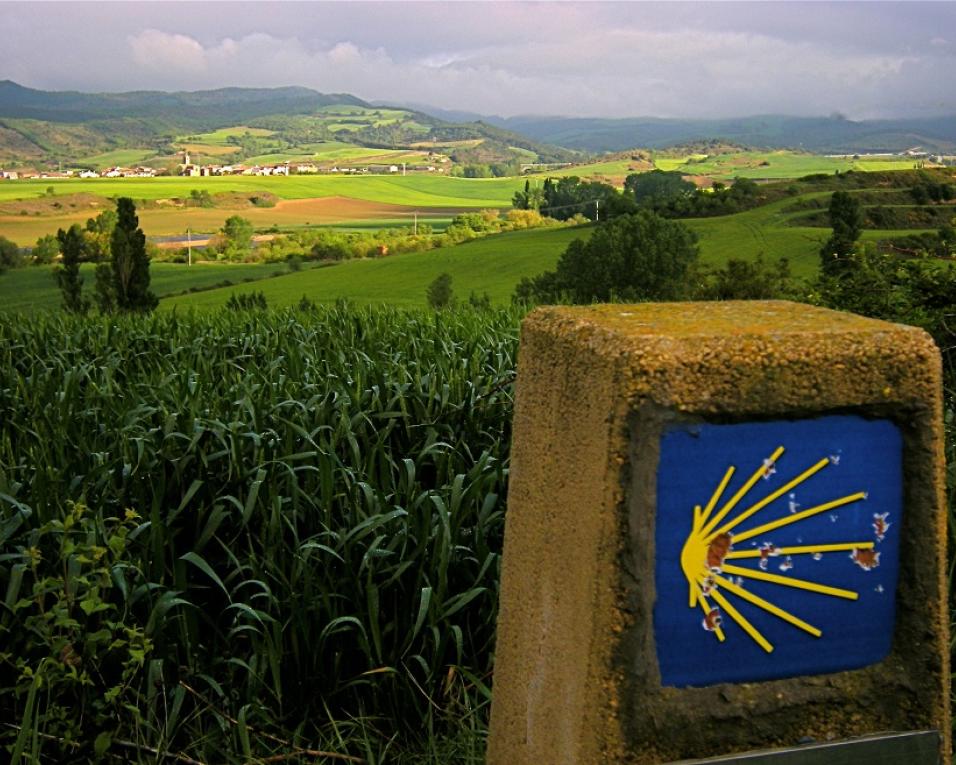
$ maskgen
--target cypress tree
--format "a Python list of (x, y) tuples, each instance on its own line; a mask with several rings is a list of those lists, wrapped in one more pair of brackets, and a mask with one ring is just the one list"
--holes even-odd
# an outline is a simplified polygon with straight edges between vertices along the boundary
[(846, 191), (837, 191), (832, 194), (829, 209), (829, 215), (832, 228), (832, 233), (820, 252), (823, 274), (830, 276), (839, 274), (848, 269), (851, 262), (850, 257), (862, 230), (863, 216), (858, 200)]
[(120, 311), (136, 311), (147, 312), (153, 310), (159, 302), (156, 296), (150, 291), (149, 256), (146, 250), (145, 235), (139, 227), (134, 203), (131, 198), (119, 198), (117, 202), (117, 221), (111, 237), (111, 245), (115, 307)]
[(66, 231), (58, 229), (57, 237), (62, 255), (62, 265), (55, 270), (53, 275), (63, 295), (63, 306), (66, 311), (73, 313), (85, 313), (89, 306), (82, 296), (82, 286), (83, 280), (80, 274), (80, 263), (85, 251), (85, 239), (79, 224), (75, 224)]

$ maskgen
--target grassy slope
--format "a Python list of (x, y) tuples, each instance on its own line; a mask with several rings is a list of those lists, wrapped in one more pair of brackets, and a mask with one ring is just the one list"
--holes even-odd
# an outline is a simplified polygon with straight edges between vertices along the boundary
[[(682, 221), (700, 236), (701, 258), (704, 263), (718, 265), (732, 258), (752, 259), (761, 253), (767, 261), (785, 257), (789, 260), (793, 275), (802, 278), (812, 277), (817, 271), (819, 250), (830, 234), (829, 228), (790, 225), (789, 221), (802, 213), (782, 211), (799, 200), (830, 196), (830, 192), (815, 192), (783, 200), (735, 215)], [(912, 229), (905, 231), (881, 230), (865, 230), (860, 237), (863, 242), (919, 233), (925, 229)]]
[[(849, 170), (872, 171), (912, 169), (914, 160), (901, 158), (869, 159), (854, 160), (850, 157), (828, 157), (781, 150), (777, 151), (758, 151), (708, 156), (699, 154), (682, 157), (659, 156), (654, 158), (655, 168), (667, 171), (678, 171), (685, 174), (706, 176), (721, 180), (743, 177), (758, 179), (790, 179), (818, 173), (832, 174), (837, 171), (844, 172)], [(601, 161), (573, 167), (562, 171), (535, 173), (536, 176), (576, 175), (580, 177), (604, 177), (620, 179), (635, 171), (632, 166), (641, 164), (627, 158), (609, 161)]]
[(588, 235), (590, 229), (578, 227), (511, 232), (474, 241), (455, 247), (378, 259), (349, 261), (335, 266), (296, 273), (259, 283), (171, 298), (160, 303), (162, 308), (214, 308), (223, 305), (233, 292), (263, 291), (271, 307), (297, 303), (304, 294), (315, 302), (330, 302), (340, 298), (346, 298), (362, 304), (388, 303), (399, 306), (424, 306), (426, 286), (443, 271), (452, 274), (454, 294), (460, 299), (466, 299), (471, 291), (488, 294), (496, 303), (506, 304), (520, 279), (553, 268), (560, 254), (573, 239)]
[[(315, 302), (329, 302), (344, 297), (363, 304), (386, 303), (402, 306), (424, 306), (426, 286), (443, 271), (452, 275), (455, 294), (464, 300), (470, 292), (487, 293), (497, 303), (507, 303), (520, 279), (552, 268), (571, 239), (588, 235), (589, 228), (562, 228), (513, 232), (486, 238), (455, 247), (372, 260), (349, 261), (335, 266), (294, 273), (257, 284), (243, 284), (163, 300), (162, 307), (221, 307), (233, 292), (264, 291), (271, 306), (295, 304), (305, 294)], [(702, 263), (719, 267), (731, 258), (752, 259), (761, 254), (768, 260), (787, 257), (795, 277), (808, 278), (816, 272), (819, 249), (829, 234), (829, 229), (791, 226), (787, 222), (800, 212), (783, 212), (798, 200), (826, 196), (830, 192), (813, 192), (735, 215), (682, 221), (699, 235)], [(154, 287), (160, 296), (195, 286), (210, 285), (227, 278), (235, 283), (248, 276), (266, 276), (283, 267), (275, 265), (193, 267), (191, 273), (182, 265), (154, 264)], [(0, 299), (21, 310), (58, 306), (59, 298), (46, 269), (25, 269), (0, 277)], [(864, 231), (862, 241), (874, 240), (910, 232)]]
[[(261, 279), (285, 268), (280, 264), (196, 264), (191, 267), (169, 263), (155, 263), (150, 266), (152, 290), (160, 297), (184, 291), (192, 287), (211, 286), (227, 279), (237, 284), (247, 278)], [(60, 293), (54, 283), (51, 266), (36, 266), (9, 271), (0, 276), (0, 311), (31, 313), (59, 308), (60, 304)], [(94, 264), (85, 264), (82, 269), (86, 294), (90, 298), (94, 280)]]
[(102, 169), (113, 166), (129, 166), (136, 165), (152, 157), (156, 156), (156, 152), (148, 149), (120, 149), (82, 158), (76, 161), (81, 165), (90, 165), (98, 169)]
[(844, 172), (849, 170), (868, 171), (913, 169), (913, 160), (901, 159), (855, 160), (850, 157), (829, 157), (781, 150), (762, 152), (744, 152), (716, 155), (700, 160), (699, 156), (677, 163), (672, 159), (663, 158), (655, 163), (662, 169), (677, 170), (684, 173), (723, 179), (742, 177), (757, 179), (790, 179), (818, 173)]
[(342, 196), (377, 202), (430, 207), (509, 207), (514, 192), (523, 186), (525, 180), (516, 178), (490, 179), (468, 179), (426, 175), (341, 177), (300, 175), (288, 177), (236, 176), (196, 178), (165, 177), (149, 179), (92, 179), (9, 181), (0, 182), (0, 201), (41, 196), (50, 185), (60, 194), (85, 192), (105, 196), (128, 196), (138, 199), (159, 199), (188, 196), (192, 189), (208, 189), (211, 193), (269, 191), (286, 200), (330, 196)]

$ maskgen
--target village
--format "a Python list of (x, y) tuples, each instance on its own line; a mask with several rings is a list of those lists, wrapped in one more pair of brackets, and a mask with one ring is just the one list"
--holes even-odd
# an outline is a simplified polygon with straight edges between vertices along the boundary
[(404, 162), (396, 164), (371, 164), (363, 166), (351, 166), (325, 165), (312, 162), (285, 162), (265, 164), (210, 164), (193, 162), (189, 151), (182, 151), (182, 160), (174, 174), (163, 168), (143, 166), (127, 167), (115, 166), (99, 171), (91, 169), (43, 170), (6, 170), (0, 167), (0, 180), (58, 180), (74, 178), (88, 179), (103, 178), (149, 178), (172, 175), (184, 177), (201, 177), (234, 175), (255, 176), (286, 176), (304, 174), (326, 174), (347, 175), (429, 173), (444, 174), (445, 170), (437, 165), (450, 161), (446, 156), (430, 153), (427, 158), (436, 164), (411, 164)]

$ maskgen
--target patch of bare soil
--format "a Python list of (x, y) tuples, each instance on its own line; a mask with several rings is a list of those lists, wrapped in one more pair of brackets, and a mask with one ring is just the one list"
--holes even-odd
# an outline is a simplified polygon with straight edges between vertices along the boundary
[(113, 206), (112, 200), (90, 193), (77, 193), (65, 195), (50, 195), (31, 199), (15, 200), (0, 203), (0, 215), (60, 215), (71, 212), (86, 211), (96, 212)]

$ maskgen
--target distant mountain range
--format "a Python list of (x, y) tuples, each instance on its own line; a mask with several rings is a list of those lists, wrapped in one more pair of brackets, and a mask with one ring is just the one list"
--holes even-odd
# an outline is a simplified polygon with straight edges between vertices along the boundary
[[(262, 151), (308, 154), (311, 144), (331, 140), (378, 148), (403, 148), (425, 142), (445, 146), (459, 165), (529, 162), (560, 162), (580, 160), (583, 154), (723, 142), (754, 147), (802, 149), (814, 153), (900, 152), (917, 146), (929, 152), (956, 153), (956, 117), (855, 121), (838, 116), (814, 118), (775, 115), (709, 120), (640, 117), (619, 119), (521, 116), (504, 118), (413, 104), (399, 107), (370, 103), (349, 94), (326, 94), (302, 87), (260, 88), (229, 88), (192, 92), (139, 91), (120, 93), (49, 92), (25, 87), (6, 79), (0, 82), (0, 163), (53, 165), (131, 149), (156, 163), (171, 162), (183, 144), (182, 137), (237, 126), (257, 127), (271, 136)], [(350, 119), (349, 109), (363, 112), (360, 119)], [(331, 109), (344, 119), (327, 119)]]
[[(0, 162), (54, 165), (63, 162), (82, 165), (83, 158), (125, 150), (140, 150), (160, 162), (180, 150), (183, 136), (239, 126), (258, 128), (271, 134), (266, 151), (309, 154), (309, 145), (330, 140), (377, 148), (401, 148), (424, 142), (459, 144), (452, 153), (460, 163), (562, 162), (575, 158), (578, 153), (542, 143), (489, 123), (454, 124), (417, 111), (388, 109), (388, 119), (378, 119), (378, 108), (350, 94), (325, 94), (304, 87), (260, 88), (229, 88), (191, 92), (140, 91), (116, 93), (51, 92), (27, 88), (9, 80), (0, 81)], [(329, 109), (341, 113), (342, 120), (328, 120)], [(362, 111), (361, 116), (348, 113), (349, 109)]]
[(956, 115), (928, 118), (854, 121), (841, 116), (819, 117), (802, 117), (771, 115), (705, 120), (640, 117), (619, 119), (524, 116), (506, 118), (459, 111), (452, 111), (418, 104), (413, 108), (441, 119), (459, 121), (481, 121), (522, 134), (542, 142), (589, 152), (615, 152), (638, 147), (659, 149), (681, 144), (717, 140), (757, 147), (798, 149), (818, 153), (899, 152), (918, 146), (930, 152), (956, 152)]
[(365, 102), (349, 94), (326, 94), (300, 87), (264, 88), (226, 88), (205, 91), (187, 92), (139, 91), (119, 93), (84, 93), (72, 91), (44, 91), (27, 88), (9, 80), (0, 81), (0, 117), (33, 119), (56, 122), (81, 123), (114, 118), (131, 119), (158, 119), (164, 122), (172, 122), (190, 130), (214, 129), (229, 124), (238, 124), (257, 117), (280, 114), (307, 114), (325, 106), (334, 105), (370, 106)]

